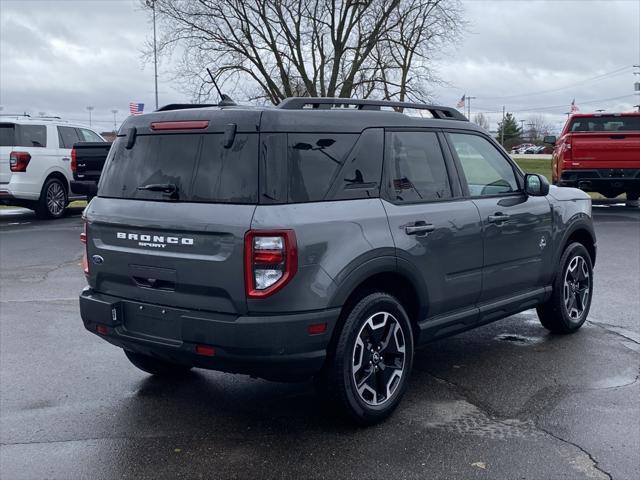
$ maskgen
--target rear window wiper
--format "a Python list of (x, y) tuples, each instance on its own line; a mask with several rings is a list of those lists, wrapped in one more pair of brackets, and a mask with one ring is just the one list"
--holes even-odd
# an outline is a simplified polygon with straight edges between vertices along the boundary
[(171, 183), (167, 183), (163, 184), (149, 184), (142, 186), (137, 187), (137, 190), (143, 190), (157, 192), (161, 192), (169, 194), (173, 197), (178, 197), (178, 188), (175, 184)]

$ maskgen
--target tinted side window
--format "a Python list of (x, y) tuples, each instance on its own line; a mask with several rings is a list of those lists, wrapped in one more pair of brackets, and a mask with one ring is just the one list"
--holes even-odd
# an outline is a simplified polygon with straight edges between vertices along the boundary
[(435, 200), (448, 198), (452, 196), (444, 158), (435, 132), (389, 132), (387, 136), (388, 173), (386, 174), (387, 190), (392, 200), (399, 202), (410, 202)]
[(19, 130), (20, 134), (16, 146), (35, 147), (46, 147), (47, 145), (46, 126), (42, 125), (19, 125)]
[(71, 127), (58, 126), (59, 148), (64, 148), (71, 149), (73, 146), (73, 144), (81, 141), (79, 137), (75, 128)]
[(378, 197), (382, 171), (384, 130), (380, 128), (371, 128), (363, 131), (354, 147), (349, 153), (339, 174), (337, 180), (334, 184), (330, 196), (332, 200), (354, 199)]
[(78, 130), (80, 134), (81, 141), (90, 142), (103, 142), (102, 138), (100, 138), (97, 134), (90, 130), (81, 128)]
[(518, 185), (514, 171), (511, 165), (488, 140), (478, 135), (455, 133), (450, 133), (449, 138), (460, 161), (468, 185), (470, 196), (493, 195), (518, 191)]
[(355, 134), (336, 134), (332, 133), (316, 134), (306, 134), (288, 134), (288, 155), (289, 201), (294, 202), (320, 201), (325, 199), (330, 188), (339, 173), (348, 153), (354, 145), (359, 135)]
[[(237, 133), (232, 148), (223, 148), (223, 134), (196, 134), (142, 135), (138, 136), (132, 149), (125, 149), (125, 137), (119, 137), (112, 147), (100, 181), (99, 195), (105, 197), (167, 201), (237, 203), (257, 203), (258, 179), (258, 155), (257, 134), (247, 134)], [(174, 184), (178, 192), (177, 198), (172, 200), (170, 196), (161, 192), (137, 189), (150, 184)]]
[(0, 124), (0, 146), (14, 146), (15, 136), (15, 124)]

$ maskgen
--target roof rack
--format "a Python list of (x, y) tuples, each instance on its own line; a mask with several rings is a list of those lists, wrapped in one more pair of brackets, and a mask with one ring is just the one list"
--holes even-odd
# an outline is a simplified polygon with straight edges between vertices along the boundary
[(40, 115), (33, 118), (44, 119), (49, 119), (56, 120), (60, 120), (61, 118), (60, 116), (56, 116)]
[(26, 117), (30, 118), (31, 117), (29, 114), (25, 113), (14, 113), (16, 114), (10, 113), (0, 113), (0, 116), (15, 117)]
[(467, 121), (466, 117), (454, 108), (448, 107), (424, 104), (393, 101), (341, 98), (317, 97), (291, 97), (282, 101), (277, 108), (289, 110), (296, 110), (303, 109), (309, 106), (313, 109), (330, 109), (334, 106), (345, 107), (352, 105), (356, 106), (357, 110), (381, 110), (381, 107), (404, 108), (428, 110), (434, 118)]
[(158, 112), (175, 110), (188, 109), (204, 108), (209, 107), (215, 107), (219, 105), (215, 104), (181, 104), (178, 103), (174, 104), (169, 104), (161, 107), (154, 111)]

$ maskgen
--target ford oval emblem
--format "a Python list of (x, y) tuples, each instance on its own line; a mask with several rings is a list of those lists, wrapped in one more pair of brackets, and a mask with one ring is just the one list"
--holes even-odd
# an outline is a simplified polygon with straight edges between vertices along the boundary
[(104, 259), (102, 256), (98, 255), (93, 255), (92, 258), (93, 263), (97, 265), (100, 265), (104, 263)]

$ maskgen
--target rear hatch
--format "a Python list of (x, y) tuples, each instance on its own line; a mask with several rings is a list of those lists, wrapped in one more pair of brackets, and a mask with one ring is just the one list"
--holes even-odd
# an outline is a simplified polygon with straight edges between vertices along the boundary
[(571, 135), (572, 167), (578, 166), (585, 169), (601, 169), (640, 168), (640, 116), (599, 116), (597, 117), (579, 117), (574, 119), (571, 128)]
[[(132, 148), (126, 148), (131, 135), (118, 137), (111, 150), (100, 181), (98, 196), (91, 203), (86, 211), (90, 286), (99, 292), (137, 301), (178, 308), (204, 310), (225, 313), (244, 313), (246, 309), (243, 274), (244, 235), (249, 228), (258, 198), (258, 139), (259, 111), (229, 110), (183, 111), (139, 117), (122, 128), (121, 132), (129, 132), (132, 125), (137, 129)], [(171, 129), (150, 130), (149, 122), (187, 121), (209, 122), (205, 128), (182, 129), (180, 124), (167, 124)], [(228, 133), (235, 128), (235, 136)]]

